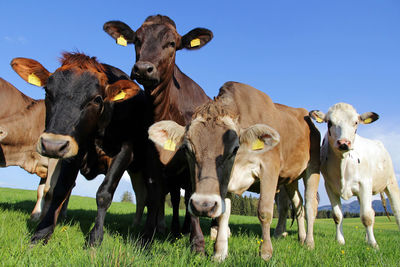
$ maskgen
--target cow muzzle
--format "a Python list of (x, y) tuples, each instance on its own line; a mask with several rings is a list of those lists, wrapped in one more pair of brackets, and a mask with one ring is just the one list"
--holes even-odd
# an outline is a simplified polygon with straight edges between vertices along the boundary
[(78, 144), (73, 137), (66, 135), (55, 134), (49, 133), (43, 133), (39, 138), (37, 145), (37, 150), (41, 155), (53, 158), (68, 158), (77, 155), (79, 148)]
[(131, 79), (134, 79), (141, 84), (146, 87), (149, 86), (154, 86), (158, 84), (159, 82), (159, 77), (158, 72), (156, 67), (153, 63), (145, 61), (139, 61), (137, 62), (136, 62), (132, 70), (131, 75)]
[(351, 142), (349, 140), (343, 139), (341, 139), (337, 141), (337, 146), (339, 150), (345, 152), (350, 150), (351, 148)]
[(189, 212), (194, 215), (197, 216), (201, 216), (213, 218), (219, 217), (224, 211), (224, 202), (220, 196), (214, 194), (210, 195), (200, 194), (194, 193), (189, 200)]

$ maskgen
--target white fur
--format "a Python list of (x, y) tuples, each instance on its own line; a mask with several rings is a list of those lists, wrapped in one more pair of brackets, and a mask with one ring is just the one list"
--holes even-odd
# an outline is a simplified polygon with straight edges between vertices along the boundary
[[(205, 194), (193, 193), (190, 199), (192, 201), (201, 202), (206, 201), (213, 202), (217, 202), (216, 207), (213, 214), (209, 214), (210, 216), (208, 217), (215, 218), (221, 216), (222, 212), (222, 199), (220, 195), (214, 194)], [(188, 209), (191, 214), (194, 214), (191, 208), (191, 205), (189, 205)]]
[[(368, 223), (364, 224), (367, 232), (367, 243), (374, 247), (378, 247), (373, 233), (374, 213), (372, 206), (372, 195), (385, 191), (389, 198), (398, 224), (400, 229), (400, 193), (389, 153), (385, 149), (381, 142), (367, 139), (355, 134), (357, 126), (353, 123), (359, 116), (355, 111), (347, 106), (343, 106), (343, 110), (338, 107), (333, 111), (330, 110), (327, 114), (326, 119), (332, 121), (331, 136), (327, 132), (321, 151), (321, 171), (325, 179), (325, 186), (330, 199), (334, 215), (337, 219), (336, 232), (336, 239), (341, 245), (345, 243), (342, 227), (343, 219), (340, 198), (347, 199), (353, 196), (357, 196), (360, 202), (360, 216)], [(350, 150), (345, 152), (338, 150), (336, 142), (341, 139), (345, 139), (351, 142)]]

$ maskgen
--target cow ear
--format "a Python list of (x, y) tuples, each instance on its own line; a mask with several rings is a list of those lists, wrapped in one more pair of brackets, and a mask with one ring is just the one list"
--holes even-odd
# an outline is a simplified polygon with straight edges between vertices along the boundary
[(127, 46), (127, 44), (133, 44), (136, 38), (136, 33), (126, 24), (120, 21), (108, 21), (110, 22), (106, 22), (103, 26), (103, 30), (107, 33), (115, 40), (116, 40), (117, 44), (124, 46)]
[(371, 112), (365, 112), (359, 116), (359, 121), (363, 124), (369, 124), (379, 119), (379, 115), (377, 113)]
[(122, 102), (135, 96), (139, 93), (141, 89), (140, 88), (136, 83), (130, 80), (120, 80), (116, 82), (107, 86), (106, 89), (106, 96), (105, 101), (116, 102)]
[(261, 152), (265, 152), (274, 148), (280, 141), (280, 135), (276, 130), (269, 126), (264, 124), (256, 124), (244, 130), (240, 136), (240, 146), (246, 146), (250, 151)]
[(191, 50), (200, 48), (207, 44), (213, 37), (213, 33), (209, 30), (204, 28), (196, 28), (185, 34), (181, 39), (181, 43), (178, 49), (183, 49), (183, 48)]
[(313, 110), (309, 112), (309, 116), (313, 119), (319, 123), (327, 122), (326, 121), (326, 117), (325, 113), (321, 112), (323, 111), (315, 110)]
[(182, 143), (185, 131), (185, 127), (182, 126), (173, 121), (165, 120), (166, 121), (161, 121), (154, 124), (150, 127), (148, 131), (149, 135), (149, 139), (153, 141), (156, 144), (162, 147), (166, 150), (172, 151), (176, 151), (177, 149)]
[(49, 77), (52, 74), (38, 62), (32, 59), (24, 58), (15, 58), (10, 62), (11, 66), (18, 75), (27, 82), (37, 86), (42, 87), (46, 85)]

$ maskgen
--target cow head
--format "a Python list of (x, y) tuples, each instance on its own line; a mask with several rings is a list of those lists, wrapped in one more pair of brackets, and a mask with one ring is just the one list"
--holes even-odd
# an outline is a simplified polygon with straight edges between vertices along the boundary
[(174, 150), (178, 148), (184, 149), (190, 166), (192, 184), (194, 193), (189, 200), (189, 211), (196, 216), (207, 216), (213, 218), (218, 217), (225, 211), (225, 205), (224, 200), (228, 189), (228, 185), (231, 177), (231, 173), (235, 171), (236, 162), (241, 155), (245, 157), (250, 157), (270, 150), (279, 143), (279, 134), (273, 129), (265, 125), (257, 124), (245, 129), (240, 129), (237, 122), (237, 116), (232, 116), (229, 110), (229, 105), (219, 109), (212, 101), (198, 109), (191, 123), (185, 128), (172, 121), (163, 121), (153, 124), (149, 129), (149, 138), (158, 145), (168, 150)]
[(104, 127), (109, 121), (114, 103), (125, 100), (137, 94), (141, 90), (137, 84), (129, 80), (120, 80), (109, 84), (104, 65), (97, 62), (96, 58), (77, 53), (64, 53), (61, 59), (61, 66), (52, 74), (48, 71), (37, 61), (25, 58), (15, 58), (11, 63), (12, 68), (27, 82), (44, 88), (46, 93), (45, 99), (46, 115), (45, 131), (39, 138), (37, 145), (38, 152), (45, 156), (59, 158), (68, 158), (76, 155), (80, 147), (87, 143), (88, 138), (93, 137), (99, 127)]
[(367, 124), (371, 123), (375, 121), (379, 118), (379, 115), (373, 112), (367, 112), (360, 115), (356, 111), (352, 105), (344, 103), (338, 103), (329, 108), (327, 115), (318, 110), (310, 111), (309, 115), (315, 120), (320, 123), (326, 122), (328, 127), (328, 131), (327, 135), (329, 144), (336, 151), (340, 153), (346, 152), (352, 149), (354, 142), (357, 130), (359, 124)]
[(177, 50), (183, 49), (187, 49), (191, 50), (200, 48), (206, 44), (212, 39), (213, 35), (210, 30), (202, 28), (195, 28), (183, 36), (178, 34), (175, 23), (169, 17), (160, 15), (148, 17), (139, 29), (135, 32), (129, 26), (122, 22), (118, 21), (110, 21), (104, 24), (103, 29), (121, 45), (134, 44), (136, 52), (136, 62), (132, 69), (131, 78), (135, 79), (147, 89), (152, 90), (162, 83), (166, 82), (172, 78), (175, 64), (175, 54)]

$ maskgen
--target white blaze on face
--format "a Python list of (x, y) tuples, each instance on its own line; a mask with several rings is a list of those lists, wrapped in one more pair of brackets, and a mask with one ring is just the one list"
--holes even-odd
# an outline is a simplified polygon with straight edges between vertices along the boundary
[(326, 115), (326, 120), (328, 123), (328, 139), (331, 146), (339, 149), (341, 145), (342, 146), (346, 146), (351, 150), (356, 135), (356, 131), (359, 123), (359, 115), (356, 111), (351, 105), (344, 103), (338, 103), (331, 107)]
[(236, 156), (234, 164), (228, 186), (228, 191), (239, 195), (243, 194), (255, 181), (255, 177), (259, 177), (260, 167), (259, 156), (249, 153), (246, 148), (240, 148)]

